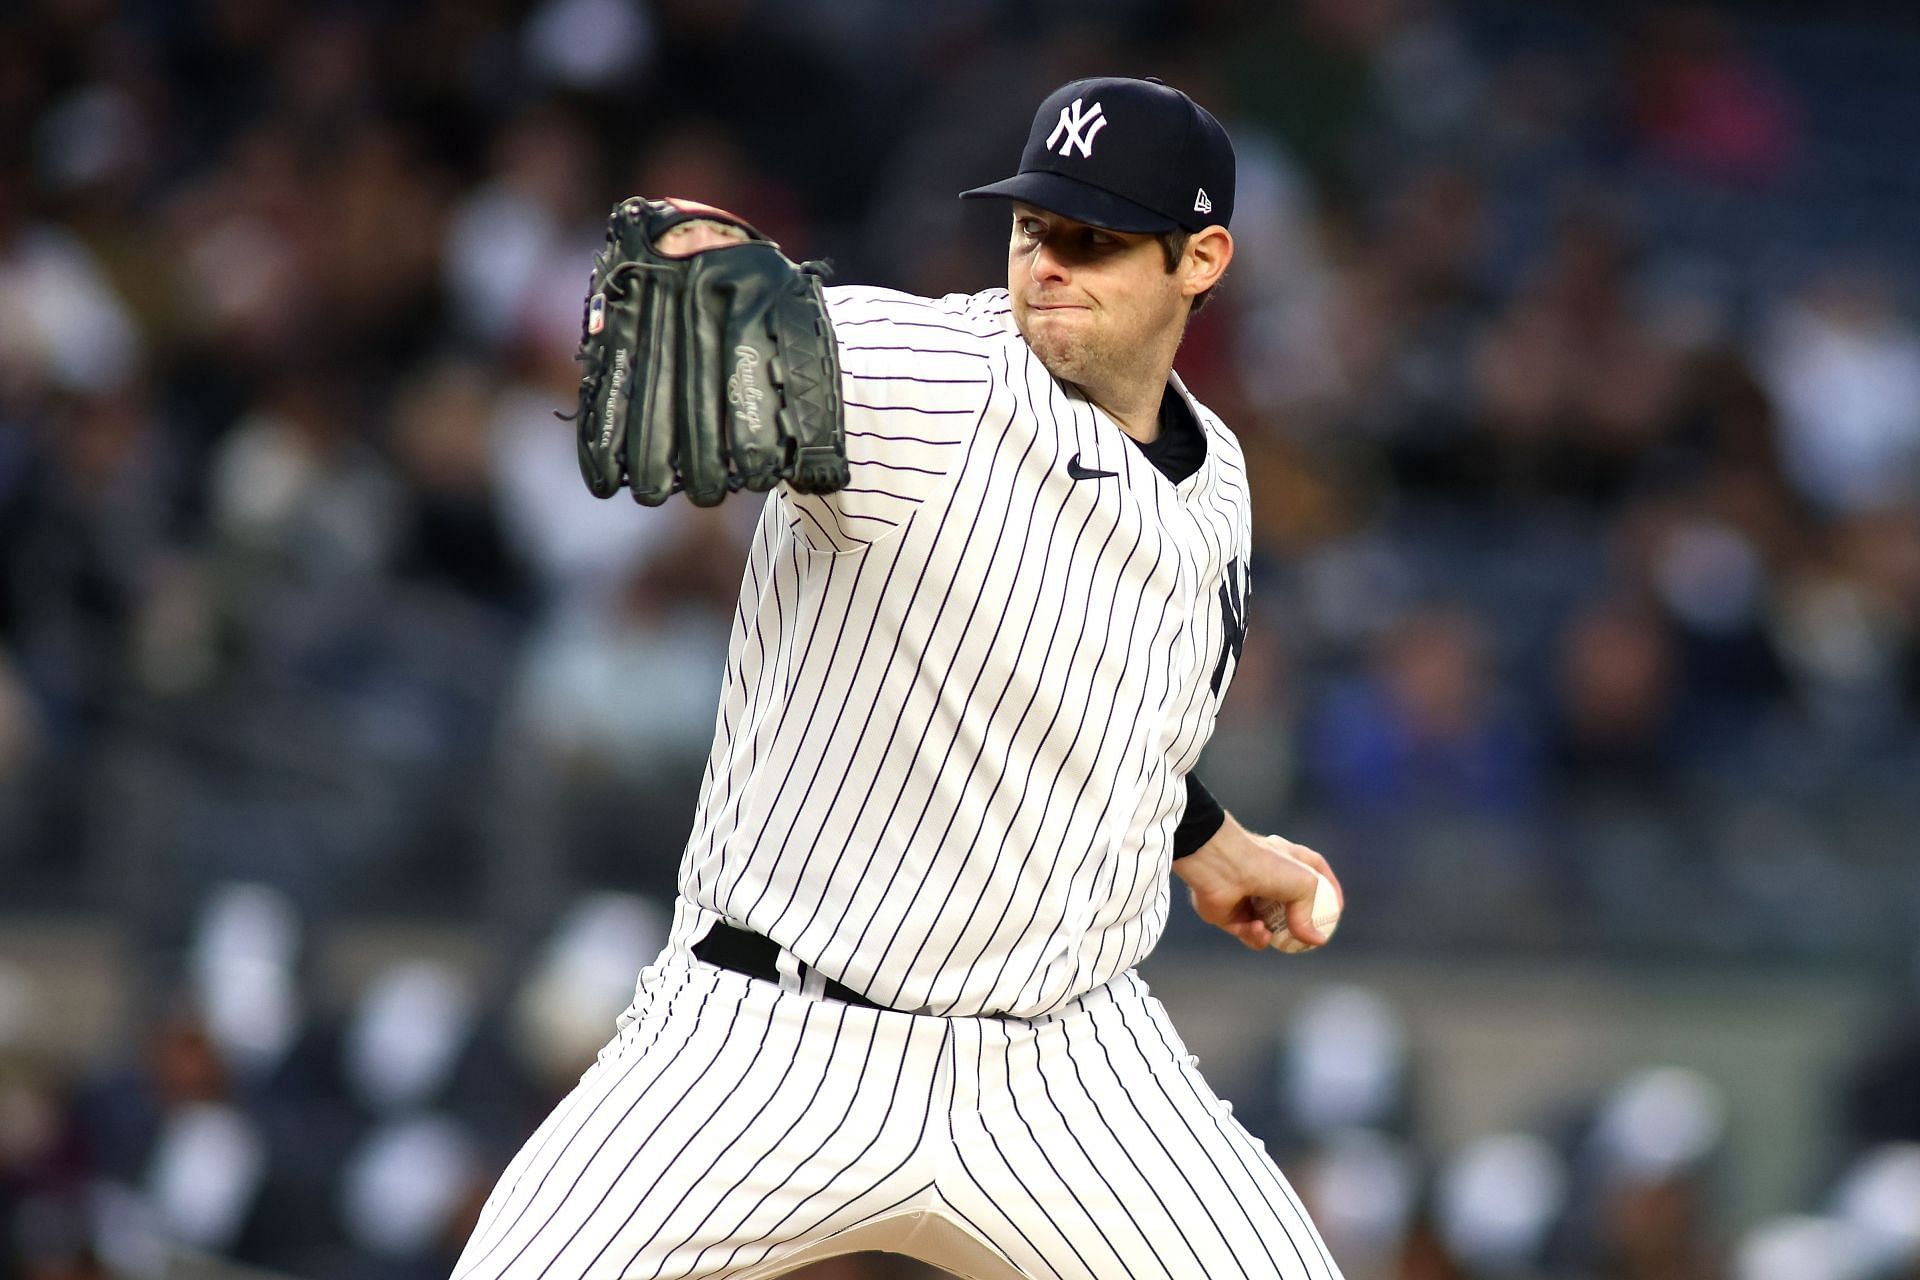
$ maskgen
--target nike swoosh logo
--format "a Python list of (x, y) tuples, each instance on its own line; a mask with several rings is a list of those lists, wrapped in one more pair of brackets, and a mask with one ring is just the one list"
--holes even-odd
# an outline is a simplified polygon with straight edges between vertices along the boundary
[(1109, 478), (1117, 476), (1118, 472), (1088, 469), (1082, 466), (1080, 453), (1076, 453), (1069, 462), (1066, 469), (1070, 479), (1077, 481), (1090, 479)]

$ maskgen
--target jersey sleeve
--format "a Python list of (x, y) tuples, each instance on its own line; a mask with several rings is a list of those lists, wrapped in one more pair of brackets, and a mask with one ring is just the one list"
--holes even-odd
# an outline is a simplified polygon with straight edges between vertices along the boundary
[(831, 495), (801, 495), (781, 485), (781, 501), (796, 535), (817, 551), (857, 552), (892, 535), (927, 497), (941, 490), (959, 463), (992, 393), (992, 348), (1006, 339), (1008, 310), (1004, 291), (929, 299), (891, 290), (837, 285), (824, 290), (841, 360), (850, 483)]

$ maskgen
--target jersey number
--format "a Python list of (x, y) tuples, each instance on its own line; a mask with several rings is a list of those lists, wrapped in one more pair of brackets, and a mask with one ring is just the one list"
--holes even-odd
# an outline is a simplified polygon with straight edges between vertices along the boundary
[(1211, 680), (1211, 691), (1217, 696), (1220, 692), (1230, 656), (1237, 663), (1243, 650), (1246, 624), (1246, 583), (1237, 559), (1230, 562), (1218, 593), (1222, 617), (1223, 637), (1222, 649)]

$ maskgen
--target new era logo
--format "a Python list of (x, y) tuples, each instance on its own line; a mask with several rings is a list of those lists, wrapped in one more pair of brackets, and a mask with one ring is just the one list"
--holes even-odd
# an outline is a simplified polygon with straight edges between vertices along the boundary
[(1213, 205), (1204, 188), (1199, 188), (1193, 207), (1195, 212), (1203, 214), (1210, 213)]
[(1058, 150), (1061, 156), (1069, 155), (1076, 146), (1082, 157), (1090, 158), (1094, 138), (1107, 122), (1100, 103), (1096, 102), (1090, 110), (1083, 111), (1083, 99), (1075, 98), (1069, 107), (1061, 108), (1057, 124), (1046, 140), (1046, 148), (1053, 151), (1056, 141), (1060, 143)]

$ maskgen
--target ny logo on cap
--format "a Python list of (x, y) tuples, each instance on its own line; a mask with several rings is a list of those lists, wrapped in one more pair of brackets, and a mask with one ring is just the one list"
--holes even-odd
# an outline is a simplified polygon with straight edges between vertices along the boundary
[(1059, 154), (1066, 157), (1076, 146), (1083, 157), (1090, 158), (1092, 144), (1096, 135), (1107, 123), (1100, 103), (1096, 102), (1090, 111), (1083, 111), (1083, 99), (1075, 98), (1070, 106), (1061, 108), (1058, 122), (1046, 141), (1047, 150), (1052, 150), (1062, 134), (1066, 135), (1059, 148)]

